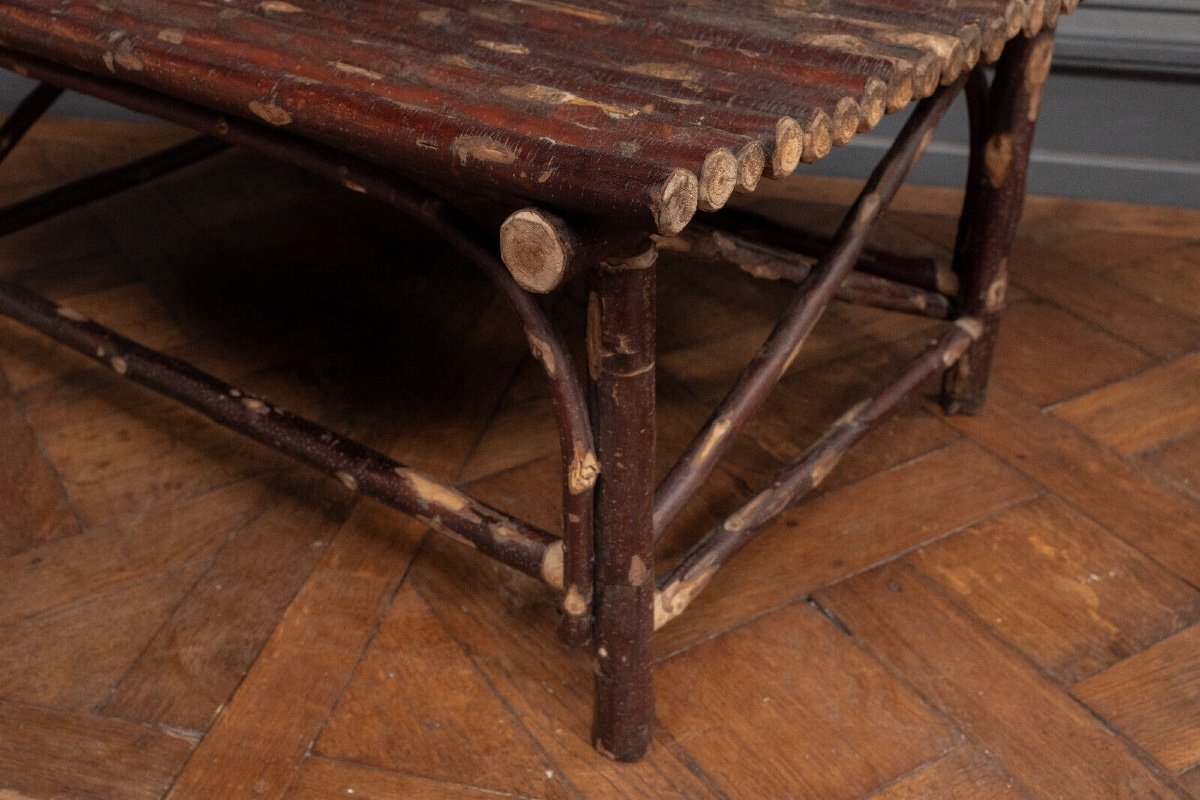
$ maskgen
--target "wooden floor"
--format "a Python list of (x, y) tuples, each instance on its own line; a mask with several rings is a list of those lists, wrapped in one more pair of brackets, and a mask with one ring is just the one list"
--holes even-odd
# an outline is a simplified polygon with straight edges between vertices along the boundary
[[(549, 591), (204, 421), (5, 321), (0, 335), (0, 798), (612, 798), (1200, 798), (1200, 234), (1200, 212), (1032, 199), (1012, 261), (1013, 289), (988, 412), (972, 419), (942, 417), (928, 388), (845, 462), (819, 495), (747, 549), (658, 641), (658, 723), (651, 755), (634, 767), (597, 758), (587, 740), (591, 682), (587, 655), (557, 645)], [(556, 440), (547, 397), (514, 320), (486, 284), (405, 220), (283, 168), (236, 153), (0, 243), (0, 271), (118, 328), (469, 488), (484, 499), (554, 527)], [(930, 337), (928, 322), (835, 305), (786, 381), (667, 543), (671, 554), (746, 497), (781, 463)], [(660, 467), (678, 452), (764, 335), (789, 295), (786, 287), (668, 258), (661, 276)], [(4, 166), (0, 203), (178, 138), (170, 128), (50, 122)], [(940, 251), (952, 239), (955, 193), (926, 189), (903, 193), (880, 238), (917, 251)], [(755, 200), (760, 208), (831, 224), (852, 187), (826, 179), (787, 185), (803, 205), (784, 207), (782, 188)], [(555, 308), (569, 330), (582, 327), (577, 290)]]

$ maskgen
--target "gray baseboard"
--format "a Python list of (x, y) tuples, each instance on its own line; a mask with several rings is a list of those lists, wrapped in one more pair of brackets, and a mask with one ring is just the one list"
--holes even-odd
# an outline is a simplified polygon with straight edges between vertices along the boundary
[[(1029, 191), (1039, 194), (1200, 208), (1200, 137), (1192, 133), (1200, 120), (1200, 82), (1067, 71), (1056, 72), (1048, 85), (1031, 166)], [(966, 169), (967, 147), (965, 114), (961, 102), (950, 111), (936, 139), (911, 177), (913, 181), (932, 185), (961, 186)], [(860, 136), (809, 169), (815, 174), (865, 178), (905, 119), (903, 115), (885, 120), (875, 132)]]

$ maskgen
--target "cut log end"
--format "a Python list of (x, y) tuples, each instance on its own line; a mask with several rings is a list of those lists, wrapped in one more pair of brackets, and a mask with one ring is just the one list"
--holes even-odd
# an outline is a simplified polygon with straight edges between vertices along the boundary
[(784, 117), (779, 120), (776, 126), (776, 135), (771, 161), (771, 177), (778, 179), (784, 178), (792, 174), (798, 166), (805, 151), (806, 135), (805, 131), (796, 120), (790, 117)]
[(677, 169), (661, 184), (653, 192), (651, 207), (658, 233), (665, 236), (674, 236), (681, 232), (692, 219), (698, 208), (698, 178), (691, 172), (684, 169)]
[(529, 292), (546, 293), (558, 287), (564, 279), (572, 249), (560, 221), (545, 212), (535, 209), (524, 209), (511, 214), (500, 227), (500, 247), (502, 260), (518, 284)]
[(913, 99), (915, 95), (915, 80), (913, 71), (894, 79), (888, 87), (886, 98), (886, 113), (895, 113), (906, 107)]
[(924, 52), (914, 67), (913, 76), (913, 99), (923, 99), (932, 95), (938, 88), (940, 81), (941, 67), (940, 62), (933, 52)]
[(962, 28), (958, 32), (958, 36), (963, 45), (964, 51), (964, 70), (969, 70), (974, 68), (980, 60), (983, 43), (983, 31), (978, 23), (973, 23)]
[(884, 81), (876, 77), (871, 77), (866, 80), (863, 94), (859, 102), (859, 109), (860, 115), (856, 132), (866, 132), (875, 128), (882, 119), (886, 109), (889, 87)]
[(805, 133), (805, 141), (802, 159), (805, 163), (813, 163), (829, 154), (833, 146), (833, 123), (828, 114), (823, 111), (818, 110), (811, 120)]
[(837, 102), (832, 115), (832, 144), (839, 147), (848, 143), (858, 131), (859, 121), (863, 116), (858, 102), (854, 98), (846, 97)]
[(994, 19), (983, 29), (982, 50), (982, 58), (987, 63), (993, 63), (1000, 57), (1009, 37), (1007, 33), (1009, 26), (1009, 21), (1006, 13), (1005, 19)]
[(941, 75), (941, 85), (952, 85), (966, 69), (967, 61), (967, 52), (961, 41), (955, 41), (946, 54)]
[[(1024, 26), (1024, 31), (1026, 35), (1032, 37), (1041, 31), (1045, 21), (1047, 0), (1032, 0), (1029, 7), (1028, 16)], [(1060, 0), (1050, 0), (1050, 2), (1060, 2)]]
[(740, 192), (752, 192), (757, 188), (766, 167), (765, 150), (760, 142), (751, 142), (739, 149), (736, 155), (737, 161), (737, 175), (736, 190)]
[(732, 195), (738, 180), (738, 162), (736, 156), (726, 147), (711, 151), (704, 161), (699, 174), (697, 202), (699, 209), (708, 212), (716, 211), (723, 207)]

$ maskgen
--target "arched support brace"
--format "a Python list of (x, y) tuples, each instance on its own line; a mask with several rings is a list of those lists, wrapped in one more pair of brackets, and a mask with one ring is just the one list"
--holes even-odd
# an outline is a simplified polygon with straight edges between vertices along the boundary
[[(563, 590), (561, 637), (570, 644), (583, 645), (590, 634), (594, 552), (592, 535), (593, 491), (598, 469), (584, 393), (565, 342), (534, 297), (519, 287), (471, 218), (420, 186), (378, 166), (327, 147), (124, 84), (106, 80), (38, 60), (0, 51), (0, 66), (19, 71), (49, 85), (79, 91), (204, 133), (209, 136), (103, 174), (102, 188), (124, 189), (142, 183), (219, 150), (226, 144), (238, 146), (296, 166), (385, 203), (420, 222), (482, 271), (502, 292), (523, 324), (532, 354), (542, 368), (551, 387), (562, 455), (563, 503), (563, 538), (536, 545), (546, 551), (532, 574)], [(48, 204), (45, 199), (60, 189), (18, 204), (43, 209), (38, 221), (114, 192), (88, 191), (78, 202)], [(23, 118), (31, 126), (38, 116), (33, 105)], [(43, 103), (54, 92), (46, 90), (36, 94)], [(512, 564), (529, 573), (528, 564), (522, 562)], [(93, 186), (96, 177), (75, 183)], [(19, 292), (19, 287), (6, 287), (6, 293)]]

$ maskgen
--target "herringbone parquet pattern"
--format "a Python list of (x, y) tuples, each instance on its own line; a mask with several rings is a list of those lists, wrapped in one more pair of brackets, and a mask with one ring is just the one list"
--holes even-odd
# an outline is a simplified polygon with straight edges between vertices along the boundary
[[(595, 756), (587, 740), (591, 681), (586, 655), (557, 645), (547, 590), (236, 437), (5, 321), (0, 335), (0, 798), (473, 798), (1132, 798), (1200, 796), (1200, 248), (1200, 212), (1032, 199), (1012, 263), (1014, 287), (988, 412), (976, 418), (944, 418), (926, 392), (849, 457), (819, 494), (747, 549), (658, 641), (659, 723), (652, 752), (639, 766), (615, 765)], [(0, 270), (131, 335), (338, 428), (547, 527), (556, 525), (555, 438), (547, 397), (516, 324), (486, 284), (407, 221), (289, 170), (237, 153), (0, 242)], [(788, 378), (666, 544), (676, 554), (928, 338), (926, 321), (835, 305)], [(661, 268), (660, 466), (677, 453), (765, 334), (788, 289), (671, 256)], [(177, 139), (167, 127), (49, 122), (4, 165), (0, 203)], [(888, 217), (880, 241), (935, 252), (952, 240), (955, 193), (911, 188)], [(832, 225), (852, 186), (815, 180), (779, 187), (754, 200), (758, 208)], [(554, 312), (571, 331), (582, 328), (578, 292), (568, 292)]]

